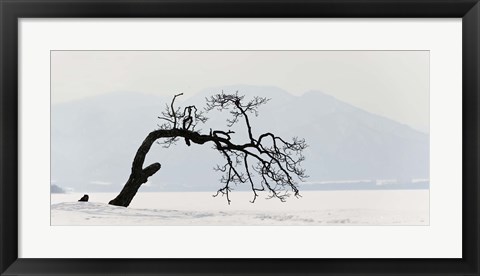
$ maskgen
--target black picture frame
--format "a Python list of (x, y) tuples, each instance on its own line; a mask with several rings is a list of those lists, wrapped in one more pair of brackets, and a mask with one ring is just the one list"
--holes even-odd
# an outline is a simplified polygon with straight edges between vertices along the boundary
[[(0, 275), (7, 275), (152, 275), (181, 275), (186, 274), (223, 275), (376, 275), (479, 275), (479, 184), (478, 180), (479, 98), (480, 5), (477, 0), (262, 0), (255, 1), (251, 0), (120, 0), (116, 1), (100, 0), (0, 0), (1, 31), (0, 116), (1, 129), (0, 170), (1, 219), (0, 224)], [(456, 259), (167, 259), (24, 259), (18, 257), (18, 119), (18, 18), (68, 18), (179, 17), (201, 17), (224, 18), (236, 17), (255, 18), (277, 18), (284, 17), (301, 18), (314, 17), (345, 18), (349, 17), (360, 18), (462, 18), (463, 68), (462, 114), (463, 118), (463, 147), (462, 258)]]

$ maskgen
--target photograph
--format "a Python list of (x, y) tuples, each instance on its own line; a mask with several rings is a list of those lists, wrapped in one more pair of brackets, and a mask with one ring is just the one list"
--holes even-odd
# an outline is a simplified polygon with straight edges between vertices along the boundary
[(370, 226), (430, 226), (430, 54), (429, 50), (321, 50), (72, 50), (51, 50), (50, 58), (50, 226)]
[(0, 133), (0, 214), (0, 276), (15, 275), (432, 275), (479, 275), (479, 179), (480, 69), (480, 0), (351, 1), (347, 0), (196, 1), (134, 0), (93, 1), (89, 0), (33, 1), (0, 0), (0, 64)]

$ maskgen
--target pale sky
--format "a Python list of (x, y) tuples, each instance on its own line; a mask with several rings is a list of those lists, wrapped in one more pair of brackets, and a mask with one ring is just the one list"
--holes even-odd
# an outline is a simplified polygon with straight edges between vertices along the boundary
[(276, 86), (295, 95), (300, 95), (309, 90), (319, 90), (336, 98), (373, 113), (381, 115), (427, 133), (429, 128), (429, 51), (424, 51), (51, 51), (51, 94), (52, 104), (76, 100), (97, 95), (119, 91), (126, 91), (169, 96), (182, 92), (188, 97), (206, 88), (242, 84), (249, 85)]

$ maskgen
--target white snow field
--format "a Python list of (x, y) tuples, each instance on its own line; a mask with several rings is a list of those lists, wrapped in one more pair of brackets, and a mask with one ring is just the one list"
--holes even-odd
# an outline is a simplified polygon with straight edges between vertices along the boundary
[(172, 192), (138, 193), (128, 208), (113, 206), (106, 204), (117, 195), (110, 193), (95, 193), (89, 194), (90, 202), (76, 202), (84, 195), (79, 193), (65, 194), (51, 194), (51, 225), (126, 225), (130, 226), (141, 225), (236, 225), (252, 226), (257, 225), (429, 225), (429, 190), (356, 190), (354, 191), (306, 191), (301, 193), (301, 198), (290, 197), (287, 201), (283, 203), (276, 199), (265, 200), (265, 195), (261, 194), (253, 204), (248, 201), (252, 199), (252, 193), (235, 191), (230, 194), (232, 202), (229, 206), (223, 196), (213, 197), (211, 192)]

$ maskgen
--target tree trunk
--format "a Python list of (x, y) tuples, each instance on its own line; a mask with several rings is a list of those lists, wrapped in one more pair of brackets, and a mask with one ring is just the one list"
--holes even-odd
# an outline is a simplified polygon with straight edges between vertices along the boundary
[(173, 135), (172, 131), (166, 130), (156, 130), (158, 131), (151, 132), (145, 139), (137, 151), (133, 162), (130, 176), (123, 188), (117, 197), (109, 202), (109, 204), (119, 206), (128, 207), (141, 185), (147, 182), (148, 178), (157, 172), (162, 166), (158, 163), (154, 163), (143, 169), (143, 165), (146, 155), (150, 149), (152, 145), (157, 139), (162, 137), (167, 138)]
[[(147, 182), (148, 178), (157, 172), (162, 166), (158, 163), (154, 163), (145, 168), (143, 166), (146, 155), (149, 151), (153, 143), (158, 139), (164, 138), (181, 137), (188, 139), (197, 144), (203, 144), (209, 141), (213, 141), (213, 136), (201, 135), (195, 132), (183, 129), (160, 129), (152, 132), (147, 136), (137, 151), (133, 162), (130, 176), (120, 193), (117, 197), (109, 202), (109, 204), (119, 206), (128, 207), (141, 185)], [(190, 145), (189, 141), (186, 145)]]
[(133, 172), (131, 173), (129, 178), (124, 186), (122, 190), (117, 197), (109, 202), (109, 204), (119, 206), (128, 207), (141, 185), (147, 182), (148, 178), (159, 170), (161, 166), (159, 163), (154, 163), (143, 170), (139, 173)]

